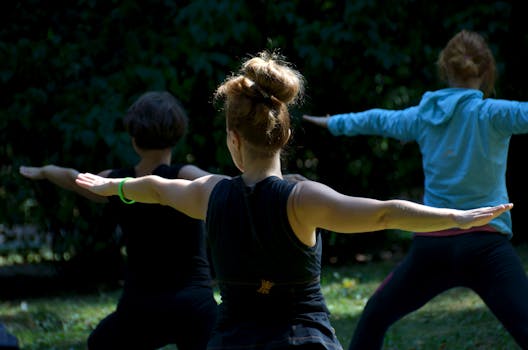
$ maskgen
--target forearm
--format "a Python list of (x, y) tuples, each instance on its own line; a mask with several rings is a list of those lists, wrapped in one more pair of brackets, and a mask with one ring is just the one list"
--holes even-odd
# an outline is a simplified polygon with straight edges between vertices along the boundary
[(348, 196), (342, 194), (323, 184), (311, 181), (301, 181), (294, 188), (288, 201), (289, 208), (288, 215), (291, 223), (300, 229), (297, 231), (312, 231), (316, 227), (338, 232), (346, 233), (369, 232), (390, 229), (398, 229), (419, 232), (435, 231), (452, 228), (466, 228), (482, 226), (513, 207), (513, 203), (505, 203), (501, 205), (464, 210), (431, 207), (409, 201), (396, 199), (383, 201), (374, 199)]
[(123, 178), (109, 179), (101, 188), (98, 192), (98, 194), (106, 196), (118, 195), (128, 200), (132, 200), (143, 203), (154, 204), (167, 204), (165, 193), (162, 190), (164, 184), (167, 180), (161, 177), (154, 175), (150, 175), (137, 178)]
[(390, 200), (385, 202), (389, 207), (383, 218), (385, 225), (388, 229), (398, 229), (417, 232), (424, 232), (442, 230), (461, 226), (455, 219), (455, 214), (456, 210), (440, 208), (435, 208), (408, 201), (400, 200)]
[(79, 173), (76, 169), (61, 167), (53, 165), (46, 165), (41, 167), (24, 166), (20, 166), (19, 171), (22, 176), (32, 180), (46, 180), (63, 189), (75, 192), (80, 195), (90, 200), (97, 202), (105, 202), (108, 200), (101, 196), (96, 195), (90, 191), (76, 185), (76, 178)]
[(134, 201), (145, 203), (166, 205), (182, 212), (185, 214), (198, 219), (205, 219), (209, 196), (214, 187), (218, 182), (227, 177), (220, 175), (211, 175), (203, 176), (193, 181), (182, 179), (167, 179), (154, 175), (150, 175), (137, 178), (106, 178), (88, 173), (80, 173), (75, 181), (77, 185), (90, 191), (100, 196), (110, 196), (119, 195), (124, 202)]
[(41, 175), (46, 179), (52, 183), (66, 190), (72, 191), (92, 201), (96, 202), (103, 203), (107, 202), (107, 199), (101, 196), (99, 196), (85, 189), (78, 186), (77, 185), (75, 180), (79, 172), (78, 170), (71, 168), (60, 167), (55, 165), (47, 165), (41, 168)]
[(389, 110), (377, 108), (354, 113), (339, 114), (331, 116), (328, 120), (328, 128), (331, 134), (335, 136), (342, 135), (348, 136), (363, 135), (372, 135), (389, 137), (401, 140), (414, 140), (413, 129), (416, 125), (415, 115), (417, 114), (416, 107), (411, 107), (403, 110)]
[(67, 190), (73, 191), (77, 191), (78, 187), (75, 182), (76, 177), (79, 173), (76, 169), (59, 167), (54, 165), (47, 165), (42, 167), (42, 177), (46, 179), (56, 185)]

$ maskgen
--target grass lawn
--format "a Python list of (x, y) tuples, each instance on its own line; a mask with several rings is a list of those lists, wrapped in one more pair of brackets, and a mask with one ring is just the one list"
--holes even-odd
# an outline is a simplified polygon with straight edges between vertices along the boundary
[[(514, 350), (519, 349), (501, 325), (475, 294), (468, 290), (457, 288), (441, 295), (416, 312), (395, 323), (386, 336), (384, 349), (427, 350), (456, 349)], [(89, 333), (103, 316), (112, 311), (119, 295), (119, 291), (108, 291), (85, 295), (68, 295), (20, 300), (0, 301), (0, 323), (4, 324), (10, 332), (17, 336), (23, 350), (37, 349), (62, 350), (85, 349), (85, 341)], [(338, 267), (325, 267), (322, 282), (324, 294), (332, 314), (332, 321), (342, 345), (346, 348), (363, 307), (371, 294), (398, 260), (389, 261), (360, 264), (350, 264)], [(528, 244), (516, 248), (528, 272)], [(164, 350), (177, 349), (168, 345)]]

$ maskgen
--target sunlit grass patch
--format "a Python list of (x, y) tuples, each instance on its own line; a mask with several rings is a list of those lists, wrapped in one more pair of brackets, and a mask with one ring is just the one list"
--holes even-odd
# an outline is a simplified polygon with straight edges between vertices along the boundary
[(51, 298), (38, 298), (4, 302), (0, 303), (0, 321), (19, 339), (20, 347), (24, 349), (85, 349), (86, 337), (104, 315), (108, 314), (114, 309), (118, 294), (113, 292), (96, 295), (68, 296), (59, 296)]

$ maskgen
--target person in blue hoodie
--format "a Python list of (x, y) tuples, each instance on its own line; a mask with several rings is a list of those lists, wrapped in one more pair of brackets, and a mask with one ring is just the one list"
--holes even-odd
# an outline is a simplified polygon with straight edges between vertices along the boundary
[[(437, 62), (439, 75), (450, 87), (423, 94), (419, 105), (400, 110), (372, 109), (356, 113), (339, 114), (325, 117), (304, 115), (303, 120), (328, 129), (332, 135), (377, 135), (418, 143), (422, 156), (424, 175), (424, 205), (463, 209), (482, 206), (491, 206), (509, 201), (506, 184), (507, 156), (511, 135), (528, 133), (528, 103), (490, 98), (496, 78), (496, 67), (493, 55), (484, 38), (476, 32), (463, 30), (452, 37), (440, 54)], [(381, 349), (386, 331), (393, 323), (424, 305), (435, 296), (454, 287), (467, 287), (477, 293), (523, 349), (528, 349), (528, 278), (520, 260), (511, 243), (512, 225), (510, 212), (505, 212), (485, 226), (468, 229), (453, 229), (415, 234), (409, 253), (380, 286), (367, 303), (360, 319), (349, 349)]]

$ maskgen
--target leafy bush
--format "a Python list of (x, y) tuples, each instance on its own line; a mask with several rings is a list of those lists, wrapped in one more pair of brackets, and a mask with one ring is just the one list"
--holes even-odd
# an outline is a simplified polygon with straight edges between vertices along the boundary
[(359, 1), (349, 2), (289, 0), (280, 2), (227, 0), (161, 1), (140, 2), (83, 0), (50, 3), (37, 0), (3, 3), (0, 51), (4, 58), (0, 73), (3, 92), (0, 96), (0, 222), (7, 227), (24, 224), (37, 225), (44, 234), (52, 233), (55, 249), (73, 254), (84, 246), (102, 209), (74, 196), (69, 196), (42, 183), (31, 183), (17, 175), (19, 165), (53, 163), (74, 167), (82, 171), (94, 171), (131, 164), (136, 160), (121, 124), (121, 119), (127, 107), (145, 90), (169, 90), (182, 101), (191, 118), (190, 133), (175, 152), (176, 158), (186, 160), (213, 172), (237, 174), (226, 149), (222, 115), (211, 102), (214, 89), (238, 64), (242, 58), (266, 48), (279, 50), (304, 73), (308, 83), (304, 105), (293, 111), (295, 129), (293, 143), (285, 157), (285, 169), (324, 182), (345, 193), (382, 198), (401, 197), (419, 200), (423, 178), (417, 146), (376, 137), (332, 138), (324, 131), (300, 123), (301, 113), (323, 114), (365, 109), (370, 107), (401, 108), (417, 102), (424, 90), (438, 87), (434, 64), (438, 52), (448, 38), (461, 28), (476, 29), (489, 37), (501, 70), (510, 79), (496, 88), (503, 97), (523, 97), (524, 83), (512, 70), (521, 68), (524, 47), (507, 48), (509, 36), (526, 43), (520, 15), (505, 1), (469, 2), (463, 8), (457, 3), (432, 3), (423, 1), (403, 0), (390, 7), (379, 1)]

